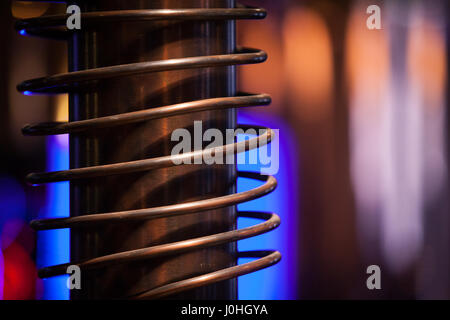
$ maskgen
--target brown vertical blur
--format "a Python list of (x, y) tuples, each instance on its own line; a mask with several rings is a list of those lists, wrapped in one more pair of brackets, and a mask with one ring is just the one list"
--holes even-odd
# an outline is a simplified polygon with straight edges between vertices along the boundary
[(359, 264), (359, 258), (356, 235), (355, 212), (351, 189), (349, 164), (348, 119), (348, 100), (344, 74), (345, 34), (349, 5), (349, 1), (302, 1), (300, 6), (294, 6), (289, 9), (284, 24), (285, 60), (288, 79), (289, 119), (295, 121), (300, 152), (300, 171), (301, 191), (300, 196), (301, 214), (299, 230), (301, 240), (300, 265), (300, 296), (306, 298), (352, 298), (357, 288), (366, 285), (363, 279), (364, 269)]
[[(8, 92), (9, 60), (10, 45), (2, 45), (2, 50), (0, 50), (0, 121), (2, 121), (0, 127), (0, 150), (1, 160), (0, 164), (3, 168), (5, 159), (4, 155), (11, 153), (9, 141), (9, 129), (5, 121), (5, 120), (9, 118), (8, 97)], [(10, 44), (10, 36), (11, 32), (6, 31), (12, 26), (12, 18), (10, 8), (10, 1), (0, 1), (0, 31), (0, 43), (5, 44)]]
[(345, 38), (350, 1), (246, 1), (250, 5), (266, 7), (269, 18), (260, 25), (254, 22), (239, 22), (239, 44), (266, 49), (269, 56), (266, 64), (250, 68), (242, 67), (239, 86), (243, 90), (268, 92), (274, 99), (271, 107), (257, 112), (275, 114), (282, 117), (295, 132), (296, 144), (290, 147), (299, 149), (299, 176), (292, 178), (300, 181), (300, 193), (291, 197), (298, 197), (300, 205), (299, 211), (298, 240), (290, 234), (290, 241), (300, 241), (298, 296), (302, 298), (350, 298), (365, 287), (365, 269), (360, 263), (356, 233), (355, 211), (350, 180), (348, 126), (348, 97), (344, 72)]

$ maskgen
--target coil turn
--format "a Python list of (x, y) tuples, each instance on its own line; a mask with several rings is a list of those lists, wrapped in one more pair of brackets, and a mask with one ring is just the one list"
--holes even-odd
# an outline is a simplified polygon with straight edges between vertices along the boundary
[[(17, 86), (18, 90), (23, 93), (61, 93), (76, 89), (76, 85), (87, 81), (164, 71), (260, 63), (265, 61), (267, 56), (264, 51), (246, 48), (242, 48), (231, 54), (193, 57), (126, 64), (66, 73), (25, 81)], [(184, 215), (237, 205), (266, 195), (276, 188), (277, 183), (274, 177), (248, 172), (240, 172), (238, 176), (263, 181), (264, 184), (252, 190), (200, 201), (143, 209), (118, 212), (110, 212), (63, 218), (35, 220), (30, 223), (34, 230), (44, 230), (66, 228), (80, 228), (102, 224), (156, 219)], [(200, 111), (267, 105), (271, 102), (270, 95), (242, 93), (236, 96), (200, 100), (87, 120), (70, 122), (51, 122), (24, 126), (23, 135), (46, 135), (69, 134), (96, 129), (123, 125)], [(268, 232), (279, 226), (281, 220), (275, 213), (255, 212), (238, 212), (238, 217), (247, 217), (260, 219), (265, 221), (247, 228), (176, 242), (102, 256), (92, 259), (47, 267), (39, 270), (39, 277), (44, 278), (65, 274), (68, 265), (78, 265), (82, 270), (95, 269), (116, 264), (121, 264), (177, 254), (200, 248), (205, 248), (249, 238)], [(83, 24), (95, 24), (107, 21), (197, 20), (263, 19), (266, 15), (265, 9), (242, 7), (235, 8), (154, 10), (129, 10), (81, 13)], [(239, 253), (238, 257), (260, 258), (250, 262), (162, 286), (145, 292), (133, 297), (138, 299), (159, 298), (220, 281), (230, 279), (274, 265), (282, 258), (278, 251), (251, 251)], [(27, 181), (34, 185), (39, 184), (137, 172), (173, 166), (174, 156), (165, 156), (156, 158), (53, 172), (32, 173), (27, 176)], [(66, 39), (68, 33), (64, 28), (68, 15), (57, 15), (21, 20), (16, 23), (16, 28), (20, 33), (60, 39)], [(177, 156), (177, 160), (192, 159), (199, 156), (244, 152), (270, 142), (275, 132), (266, 127), (264, 133), (253, 139), (213, 148), (186, 153)]]

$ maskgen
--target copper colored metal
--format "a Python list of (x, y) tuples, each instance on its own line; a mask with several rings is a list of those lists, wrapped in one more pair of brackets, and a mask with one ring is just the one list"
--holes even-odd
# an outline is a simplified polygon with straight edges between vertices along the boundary
[[(23, 133), (31, 135), (70, 134), (70, 170), (28, 175), (29, 181), (35, 184), (71, 180), (71, 218), (32, 221), (35, 230), (71, 227), (71, 264), (78, 264), (82, 271), (82, 291), (72, 291), (72, 299), (122, 298), (237, 299), (237, 286), (235, 277), (267, 267), (279, 261), (281, 254), (276, 251), (241, 253), (236, 252), (236, 241), (270, 231), (279, 225), (278, 215), (268, 213), (242, 212), (238, 216), (259, 218), (267, 221), (236, 231), (236, 204), (263, 196), (276, 188), (276, 179), (249, 173), (239, 173), (245, 177), (266, 181), (263, 186), (241, 193), (235, 193), (237, 173), (235, 165), (174, 165), (170, 153), (174, 143), (170, 141), (171, 132), (179, 128), (192, 129), (194, 121), (202, 120), (203, 129), (216, 128), (222, 131), (237, 127), (235, 107), (270, 104), (270, 97), (262, 94), (236, 94), (235, 65), (262, 62), (267, 58), (263, 51), (251, 49), (237, 49), (235, 45), (235, 18), (264, 18), (265, 12), (261, 9), (239, 7), (231, 0), (191, 0), (141, 1), (98, 0), (94, 1), (71, 1), (81, 7), (85, 24), (80, 32), (61, 31), (66, 16), (45, 17), (19, 21), (16, 27), (29, 33), (68, 39), (70, 73), (25, 81), (18, 86), (18, 90), (41, 93), (69, 92), (69, 123), (48, 123), (25, 126)], [(223, 154), (228, 150), (250, 150), (253, 144), (249, 141), (216, 148), (214, 152)], [(63, 274), (69, 263), (40, 269), (40, 276), (45, 277)], [(268, 129), (255, 140), (259, 146), (270, 141), (274, 133)], [(261, 259), (237, 266), (238, 256), (248, 256)], [(180, 157), (190, 158), (208, 151), (199, 149)]]

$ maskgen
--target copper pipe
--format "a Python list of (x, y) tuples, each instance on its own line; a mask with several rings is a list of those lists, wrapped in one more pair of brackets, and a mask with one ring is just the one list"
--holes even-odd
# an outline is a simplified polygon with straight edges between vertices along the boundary
[[(86, 22), (82, 31), (70, 32), (63, 30), (66, 15), (22, 20), (15, 27), (30, 34), (68, 39), (70, 73), (24, 81), (18, 87), (19, 91), (42, 93), (69, 93), (69, 122), (28, 125), (22, 130), (27, 135), (70, 134), (70, 170), (29, 174), (28, 181), (34, 184), (71, 180), (71, 217), (64, 219), (38, 220), (31, 223), (36, 230), (71, 227), (71, 263), (40, 269), (40, 277), (46, 277), (62, 274), (69, 264), (78, 264), (82, 270), (82, 290), (72, 292), (72, 299), (123, 298), (144, 298), (237, 299), (236, 277), (277, 263), (282, 256), (276, 251), (236, 253), (236, 241), (270, 231), (279, 225), (279, 217), (272, 213), (240, 212), (239, 216), (258, 218), (268, 221), (236, 231), (236, 204), (263, 196), (277, 187), (274, 177), (261, 177), (252, 173), (239, 173), (245, 177), (266, 181), (265, 185), (246, 192), (235, 194), (237, 173), (235, 165), (193, 165), (175, 166), (169, 154), (173, 144), (170, 140), (171, 133), (178, 128), (191, 128), (194, 121), (202, 120), (204, 129), (217, 128), (222, 131), (237, 127), (234, 107), (270, 104), (268, 95), (236, 94), (235, 65), (264, 62), (266, 54), (259, 50), (235, 48), (235, 18), (264, 18), (265, 12), (261, 9), (236, 7), (233, 0), (213, 0), (125, 1), (98, 0), (94, 1), (72, 1), (81, 7)], [(214, 148), (214, 152), (224, 154), (229, 150), (250, 150), (253, 143), (248, 141)], [(269, 142), (274, 133), (266, 128), (265, 133), (254, 139), (259, 146)], [(239, 255), (262, 258), (236, 267), (236, 263)], [(200, 149), (180, 156), (186, 158), (205, 154), (208, 150)]]

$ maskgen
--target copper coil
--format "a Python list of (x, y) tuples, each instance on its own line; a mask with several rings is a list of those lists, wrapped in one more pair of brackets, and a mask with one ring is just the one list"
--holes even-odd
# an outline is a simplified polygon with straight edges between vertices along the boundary
[[(262, 50), (243, 48), (232, 54), (192, 57), (135, 63), (98, 68), (55, 75), (25, 81), (17, 86), (19, 92), (40, 93), (53, 93), (70, 92), (77, 89), (79, 85), (91, 81), (148, 73), (165, 71), (260, 63), (265, 61), (268, 55)], [(191, 214), (235, 205), (261, 197), (273, 191), (277, 184), (275, 177), (240, 171), (239, 176), (264, 181), (264, 184), (252, 190), (214, 198), (186, 203), (128, 211), (101, 213), (65, 218), (34, 220), (30, 225), (36, 230), (90, 227), (101, 224), (154, 219)], [(209, 110), (266, 105), (270, 104), (271, 100), (267, 94), (254, 94), (242, 93), (237, 96), (206, 99), (98, 118), (71, 122), (51, 122), (28, 125), (23, 128), (24, 135), (41, 135), (70, 134), (156, 119), (194, 112)], [(280, 219), (275, 213), (255, 212), (238, 212), (238, 216), (266, 220), (254, 226), (187, 240), (116, 253), (87, 260), (46, 267), (39, 270), (39, 277), (44, 278), (64, 274), (69, 265), (77, 265), (83, 270), (100, 268), (115, 264), (131, 263), (163, 256), (173, 255), (199, 248), (204, 248), (253, 237), (271, 231), (280, 225)], [(86, 27), (107, 21), (197, 20), (215, 20), (260, 19), (266, 17), (265, 9), (241, 7), (231, 9), (220, 9), (128, 10), (82, 13), (82, 19)], [(142, 293), (132, 297), (137, 299), (160, 298), (187, 290), (250, 273), (276, 264), (281, 258), (279, 251), (252, 251), (239, 253), (238, 257), (260, 258), (254, 261), (165, 285)], [(32, 173), (27, 176), (27, 181), (32, 184), (38, 184), (129, 173), (173, 166), (174, 156), (163, 157), (53, 172)], [(16, 30), (24, 30), (27, 34), (64, 39), (70, 31), (64, 30), (67, 14), (19, 20), (16, 25)], [(274, 133), (270, 128), (264, 128), (264, 133), (253, 139), (213, 148), (190, 152), (177, 156), (177, 160), (191, 159), (200, 155), (244, 152), (271, 142)]]

